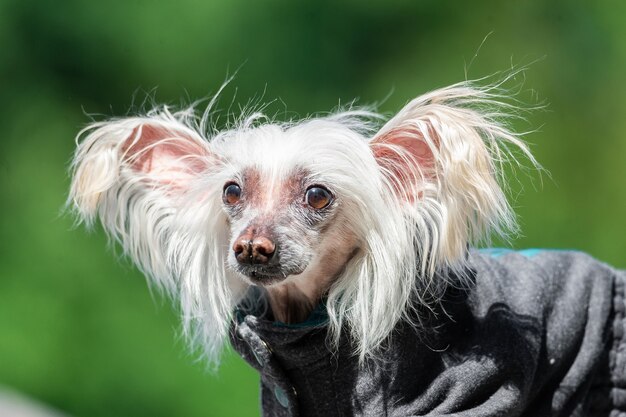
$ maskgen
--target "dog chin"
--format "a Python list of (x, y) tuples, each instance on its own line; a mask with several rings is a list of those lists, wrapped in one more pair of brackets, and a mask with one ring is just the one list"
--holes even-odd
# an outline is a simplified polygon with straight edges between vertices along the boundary
[(278, 284), (287, 279), (287, 275), (280, 274), (267, 274), (259, 272), (254, 271), (244, 274), (246, 280), (250, 282), (251, 284), (259, 286), (268, 287)]
[(253, 285), (265, 287), (269, 287), (283, 283), (286, 280), (291, 277), (297, 276), (303, 273), (303, 270), (294, 270), (286, 271), (279, 269), (265, 270), (254, 268), (256, 269), (240, 268), (240, 267), (236, 269), (243, 280)]

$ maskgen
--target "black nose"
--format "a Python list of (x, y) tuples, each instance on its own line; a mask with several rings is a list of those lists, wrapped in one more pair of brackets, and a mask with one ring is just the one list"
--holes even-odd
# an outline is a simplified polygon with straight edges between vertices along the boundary
[(267, 264), (275, 253), (276, 246), (272, 240), (262, 236), (257, 236), (252, 239), (248, 236), (242, 236), (237, 240), (233, 246), (234, 253), (238, 262), (244, 264)]

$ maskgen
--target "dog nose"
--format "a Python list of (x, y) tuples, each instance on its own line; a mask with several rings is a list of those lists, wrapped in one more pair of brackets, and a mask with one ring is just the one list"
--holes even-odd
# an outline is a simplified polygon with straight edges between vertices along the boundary
[(259, 236), (252, 239), (246, 237), (242, 237), (237, 240), (233, 246), (236, 258), (239, 263), (246, 264), (267, 264), (275, 253), (275, 249), (276, 247), (273, 241), (263, 236)]

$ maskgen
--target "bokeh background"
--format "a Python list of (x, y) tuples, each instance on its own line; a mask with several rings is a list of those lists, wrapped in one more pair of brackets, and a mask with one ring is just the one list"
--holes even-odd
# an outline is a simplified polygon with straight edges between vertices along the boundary
[(305, 1), (112, 0), (106, 1), (0, 0), (0, 321), (0, 385), (14, 389), (73, 416), (258, 416), (257, 375), (230, 352), (217, 375), (208, 374), (181, 340), (176, 313), (162, 297), (150, 294), (141, 274), (107, 247), (103, 233), (72, 229), (72, 218), (60, 213), (68, 190), (67, 166), (74, 147), (74, 136), (90, 119), (132, 113), (148, 96), (155, 101), (176, 105), (209, 96), (238, 68), (237, 76), (226, 89), (220, 108), (234, 112), (249, 100), (274, 101), (267, 110), (285, 118), (326, 111), (357, 98), (362, 105), (384, 100), (378, 109), (390, 114), (416, 95), (463, 79), (479, 77), (529, 63), (520, 97), (530, 105), (546, 102), (546, 110), (530, 112), (516, 128), (535, 131), (526, 138), (550, 175), (520, 174), (511, 191), (524, 233), (512, 243), (514, 247), (579, 248), (620, 267), (625, 267), (626, 161), (626, 1), (577, 2), (568, 0), (508, 2), (496, 1)]

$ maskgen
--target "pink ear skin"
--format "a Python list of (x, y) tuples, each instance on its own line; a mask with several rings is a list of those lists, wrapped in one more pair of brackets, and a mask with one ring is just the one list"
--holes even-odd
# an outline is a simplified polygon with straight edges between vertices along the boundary
[[(432, 150), (423, 137), (422, 132), (409, 125), (392, 129), (374, 138), (370, 144), (374, 157), (393, 187), (397, 196), (412, 202), (416, 197), (420, 199), (421, 193), (415, 194), (414, 190), (421, 188), (419, 183), (431, 180), (436, 176), (435, 167), (435, 159)], [(432, 134), (430, 140), (437, 141), (436, 135)]]
[(128, 163), (133, 170), (146, 175), (148, 179), (152, 180), (162, 185), (166, 185), (176, 188), (185, 188), (194, 177), (207, 169), (210, 156), (208, 146), (201, 137), (196, 137), (191, 133), (176, 131), (158, 125), (144, 124), (135, 128), (122, 147), (124, 161)]

